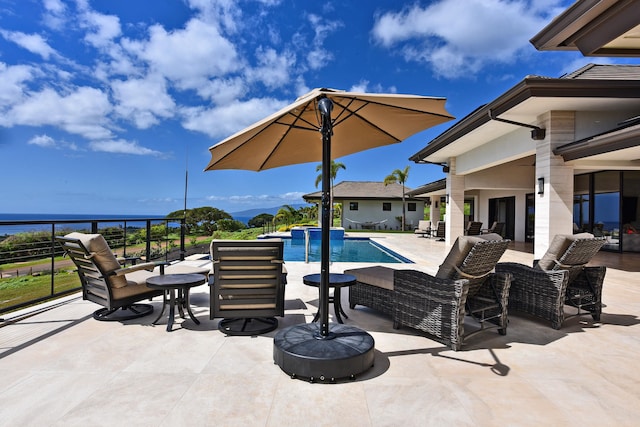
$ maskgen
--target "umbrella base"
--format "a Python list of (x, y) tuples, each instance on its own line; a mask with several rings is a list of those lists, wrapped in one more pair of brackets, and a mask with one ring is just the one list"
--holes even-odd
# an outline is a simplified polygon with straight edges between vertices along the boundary
[(321, 337), (319, 324), (314, 323), (291, 326), (278, 332), (274, 339), (274, 362), (279, 365), (282, 370), (293, 378), (298, 378), (311, 381), (334, 382), (339, 379), (355, 379), (356, 376), (372, 367), (374, 363), (374, 340), (372, 336), (363, 330), (347, 325), (331, 323), (329, 336)]

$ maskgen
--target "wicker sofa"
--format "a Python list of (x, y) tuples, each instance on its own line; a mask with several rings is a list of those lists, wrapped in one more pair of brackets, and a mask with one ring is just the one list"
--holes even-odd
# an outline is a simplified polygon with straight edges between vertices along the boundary
[(464, 321), (467, 314), (473, 315), (480, 322), (481, 330), (485, 330), (485, 320), (491, 323), (505, 335), (508, 321), (507, 304), (510, 282), (510, 274), (493, 274), (492, 270), (506, 249), (509, 242), (493, 235), (480, 236), (465, 236), (457, 239), (448, 255), (435, 276), (417, 270), (397, 270), (380, 266), (346, 270), (345, 273), (355, 275), (357, 283), (349, 289), (349, 302), (352, 309), (359, 305), (370, 307), (392, 317), (394, 328), (406, 326), (423, 331), (449, 346), (453, 350), (459, 350), (463, 344), (465, 336)]

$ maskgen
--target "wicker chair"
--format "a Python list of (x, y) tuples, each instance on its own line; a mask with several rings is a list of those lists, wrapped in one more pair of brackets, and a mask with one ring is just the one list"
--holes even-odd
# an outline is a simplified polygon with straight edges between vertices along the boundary
[(597, 238), (587, 232), (573, 235), (557, 235), (543, 257), (531, 267), (516, 263), (499, 263), (496, 267), (496, 272), (511, 273), (513, 277), (509, 300), (509, 309), (522, 311), (549, 321), (554, 329), (560, 329), (565, 319), (564, 305), (569, 305), (577, 308), (577, 315), (582, 314), (583, 308), (596, 321), (600, 321), (602, 306), (602, 289), (606, 270), (605, 266), (586, 267), (586, 265), (606, 242), (605, 238)]
[[(435, 276), (413, 270), (395, 270), (379, 267), (348, 270), (344, 273), (356, 275), (357, 283), (350, 288), (350, 305), (352, 309), (358, 304), (376, 309), (392, 316), (394, 327), (407, 326), (426, 332), (455, 350), (460, 350), (465, 337), (464, 328), (465, 314), (471, 315), (480, 322), (480, 328), (472, 334), (491, 328), (498, 328), (501, 335), (505, 334), (508, 320), (507, 305), (510, 281), (510, 274), (492, 274), (494, 267), (508, 246), (509, 241), (500, 239), (496, 235), (458, 238)], [(485, 322), (495, 324), (488, 327)]]
[(210, 247), (211, 257), (213, 264), (213, 274), (210, 278), (210, 319), (223, 317), (218, 326), (219, 330), (229, 335), (257, 335), (277, 329), (278, 321), (275, 316), (284, 317), (284, 298), (286, 278), (286, 271), (283, 264), (283, 243), (280, 239), (248, 240), (247, 241), (213, 240)]
[(435, 236), (438, 240), (439, 241), (445, 241), (445, 235), (446, 225), (445, 221), (439, 221), (437, 224), (435, 232)]
[(476, 236), (481, 234), (481, 231), (483, 223), (481, 222), (470, 221), (468, 224), (467, 228), (465, 231), (465, 235), (472, 236)]
[(99, 234), (87, 234), (74, 232), (64, 236), (59, 236), (55, 238), (77, 267), (77, 271), (82, 285), (83, 299), (91, 301), (104, 307), (94, 312), (93, 316), (96, 320), (107, 321), (118, 321), (127, 320), (147, 315), (153, 312), (153, 306), (149, 304), (141, 304), (139, 301), (163, 295), (163, 290), (152, 290), (146, 286), (146, 278), (165, 272), (157, 263), (150, 262), (123, 268), (109, 247), (103, 236)]

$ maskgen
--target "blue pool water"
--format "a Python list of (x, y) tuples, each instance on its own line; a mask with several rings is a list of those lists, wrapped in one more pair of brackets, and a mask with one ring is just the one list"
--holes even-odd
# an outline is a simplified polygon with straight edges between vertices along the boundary
[[(346, 238), (342, 240), (330, 240), (331, 262), (359, 262), (382, 263), (413, 263), (410, 260), (378, 244), (367, 238)], [(305, 261), (305, 246), (304, 239), (294, 239), (284, 238), (284, 257), (285, 261)], [(321, 242), (319, 239), (310, 240), (309, 262), (320, 262)]]

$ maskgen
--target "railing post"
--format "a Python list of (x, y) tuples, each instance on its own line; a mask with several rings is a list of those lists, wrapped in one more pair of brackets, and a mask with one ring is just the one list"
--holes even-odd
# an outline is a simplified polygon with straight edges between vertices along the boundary
[(146, 222), (146, 260), (148, 261), (152, 260), (150, 259), (151, 249), (151, 220), (147, 219)]
[(186, 248), (185, 244), (186, 232), (186, 219), (181, 217), (180, 222), (180, 259), (182, 262), (185, 258)]

